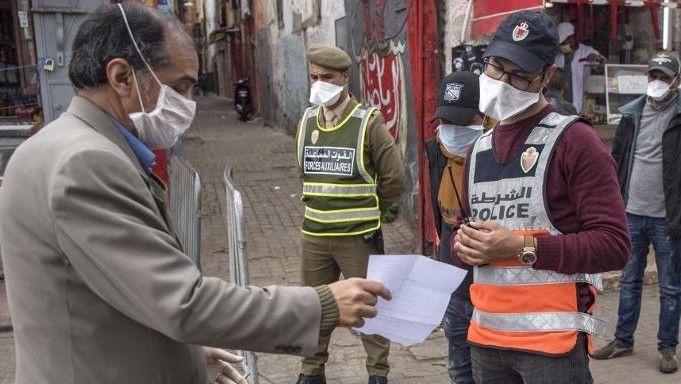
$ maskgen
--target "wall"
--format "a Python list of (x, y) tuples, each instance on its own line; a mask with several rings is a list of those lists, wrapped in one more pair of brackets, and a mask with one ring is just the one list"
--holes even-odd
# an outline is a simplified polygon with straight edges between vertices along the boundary
[(294, 134), (299, 117), (308, 104), (309, 90), (306, 55), (306, 47), (312, 42), (335, 44), (335, 20), (344, 17), (344, 8), (342, 3), (330, 1), (306, 0), (255, 1), (253, 7), (256, 13), (253, 39), (256, 41), (256, 66), (260, 78), (258, 86), (260, 103), (260, 112), (267, 124), (283, 127), (290, 133)]
[[(407, 179), (406, 193), (400, 210), (416, 224), (418, 202), (414, 197), (418, 192), (418, 127), (414, 112), (414, 98), (411, 71), (411, 58), (408, 43), (408, 20), (414, 11), (417, 0), (369, 0), (365, 1), (345, 0), (346, 17), (343, 21), (343, 31), (337, 31), (337, 39), (341, 41), (353, 59), (351, 91), (366, 105), (378, 106), (384, 118), (388, 129), (395, 140), (405, 164)], [(345, 31), (345, 37), (339, 34)]]
[(468, 40), (462, 41), (462, 30), (464, 25), (466, 13), (468, 9), (468, 5), (471, 0), (451, 0), (446, 2), (444, 13), (443, 39), (444, 60), (443, 64), (444, 74), (449, 74), (452, 70), (452, 48), (465, 43), (471, 43)]
[(308, 80), (307, 65), (305, 61), (305, 48), (302, 33), (288, 34), (278, 39), (276, 48), (273, 57), (274, 85), (273, 89), (277, 94), (279, 108), (276, 120), (280, 123), (276, 125), (285, 127), (290, 133), (294, 132), (297, 122), (307, 105), (309, 81)]
[[(216, 14), (218, 5), (216, 0), (205, 0), (203, 3), (203, 7), (202, 11), (204, 15), (205, 36), (209, 36), (217, 27), (217, 16)], [(211, 69), (209, 68), (214, 68), (214, 61), (217, 60), (216, 56), (217, 52), (217, 47), (213, 44), (208, 44), (206, 51), (206, 56), (208, 68), (209, 72)]]
[(336, 44), (336, 24), (337, 20), (343, 20), (346, 16), (346, 10), (342, 1), (321, 1), (320, 18), (320, 23), (313, 25), (307, 30), (307, 38), (309, 42), (332, 44)]

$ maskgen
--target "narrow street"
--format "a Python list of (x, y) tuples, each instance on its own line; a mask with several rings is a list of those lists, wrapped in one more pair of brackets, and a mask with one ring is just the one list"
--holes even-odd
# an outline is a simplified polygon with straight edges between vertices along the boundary
[[(184, 154), (202, 176), (202, 266), (205, 274), (227, 278), (229, 274), (227, 247), (227, 226), (225, 218), (225, 194), (222, 177), (226, 165), (233, 166), (233, 177), (243, 197), (248, 242), (247, 251), (251, 283), (255, 285), (299, 285), (299, 226), (301, 219), (300, 186), (294, 164), (294, 138), (280, 130), (262, 126), (257, 120), (246, 123), (240, 122), (228, 101), (217, 98), (200, 98), (198, 105), (199, 111), (193, 126), (184, 137)], [(656, 284), (644, 286), (644, 299), (634, 355), (609, 361), (592, 361), (591, 368), (596, 384), (643, 383), (670, 384), (679, 382), (681, 374), (664, 375), (657, 371), (656, 331), (659, 304)], [(393, 344), (390, 357), (391, 366), (390, 382), (396, 384), (444, 384), (449, 382), (445, 372), (446, 340), (441, 330), (436, 330), (425, 343), (408, 347)], [(328, 382), (336, 384), (366, 384), (367, 376), (364, 366), (365, 353), (357, 335), (346, 329), (338, 329), (333, 336), (327, 372)], [(258, 366), (261, 376), (260, 383), (288, 384), (294, 382), (299, 370), (299, 358), (269, 354), (258, 354)], [(402, 217), (398, 216), (397, 220), (385, 225), (386, 250), (390, 253), (414, 253), (416, 235)], [(597, 315), (609, 322), (606, 338), (594, 339), (595, 348), (604, 345), (612, 336), (616, 322), (618, 299), (618, 291), (610, 290), (599, 296)], [(0, 332), (0, 384), (14, 383), (14, 349), (12, 331)], [(3, 281), (0, 285), (0, 315), (5, 319), (9, 318)]]
[[(300, 200), (300, 186), (294, 164), (294, 138), (278, 129), (262, 126), (256, 121), (241, 123), (227, 101), (216, 98), (204, 98), (199, 101), (200, 112), (191, 130), (187, 133), (184, 146), (185, 155), (201, 174), (203, 189), (202, 258), (205, 274), (228, 277), (226, 227), (223, 217), (225, 200), (222, 173), (226, 164), (233, 166), (233, 178), (242, 194), (248, 241), (247, 250), (251, 283), (258, 285), (282, 284), (299, 285), (299, 226), (303, 209)], [(632, 356), (608, 361), (592, 361), (591, 368), (596, 384), (633, 383), (678, 383), (680, 374), (664, 375), (657, 371), (656, 331), (659, 303), (657, 285), (647, 285), (644, 290), (644, 299), (637, 337), (636, 353)], [(390, 383), (403, 384), (437, 384), (449, 382), (446, 373), (446, 339), (439, 329), (423, 344), (407, 347), (393, 344), (390, 357), (391, 366)], [(333, 336), (327, 374), (329, 383), (350, 384), (366, 383), (367, 375), (364, 366), (365, 353), (358, 337), (346, 329), (338, 329)], [(267, 354), (258, 354), (259, 373), (277, 384), (293, 383), (298, 373), (300, 358)], [(399, 215), (397, 221), (385, 225), (386, 251), (390, 253), (414, 253), (416, 233)], [(594, 347), (600, 347), (610, 340), (616, 324), (618, 297), (618, 291), (611, 290), (599, 296), (598, 314), (609, 322), (605, 338), (594, 338)]]

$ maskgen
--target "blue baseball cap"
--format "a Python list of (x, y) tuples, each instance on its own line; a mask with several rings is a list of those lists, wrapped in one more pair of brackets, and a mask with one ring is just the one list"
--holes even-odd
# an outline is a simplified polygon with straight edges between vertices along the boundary
[(553, 64), (559, 50), (559, 40), (556, 26), (549, 16), (543, 13), (529, 10), (523, 10), (511, 14), (501, 23), (482, 57), (499, 57), (510, 61), (525, 71), (534, 72), (547, 66)]

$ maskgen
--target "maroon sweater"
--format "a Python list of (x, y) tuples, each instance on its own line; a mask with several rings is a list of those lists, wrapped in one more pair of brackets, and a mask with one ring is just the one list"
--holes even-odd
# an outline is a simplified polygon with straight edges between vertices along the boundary
[[(546, 192), (549, 214), (561, 235), (537, 238), (537, 260), (534, 269), (553, 270), (564, 274), (581, 273), (596, 273), (622, 269), (627, 262), (631, 246), (624, 205), (617, 180), (615, 162), (599, 134), (592, 126), (580, 120), (569, 126), (556, 146), (554, 154), (548, 166)], [(508, 162), (518, 150), (538, 122), (555, 108), (549, 105), (536, 115), (510, 125), (498, 125), (493, 132), (493, 149), (498, 160)], [(466, 212), (470, 212), (467, 193), (468, 187), (468, 164), (464, 166), (462, 201)], [(452, 246), (452, 254), (456, 265), (462, 263)]]

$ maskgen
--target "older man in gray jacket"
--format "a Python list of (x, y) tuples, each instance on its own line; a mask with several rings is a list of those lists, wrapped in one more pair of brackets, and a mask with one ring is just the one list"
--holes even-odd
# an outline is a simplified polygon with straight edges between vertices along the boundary
[(134, 5), (105, 5), (83, 22), (74, 40), (69, 76), (79, 92), (66, 112), (17, 149), (6, 170), (1, 204), (3, 223), (2, 241), (10, 308), (16, 332), (16, 383), (179, 384), (208, 383), (203, 345), (305, 355), (314, 355), (320, 334), (328, 334), (336, 325), (357, 326), (375, 314), (376, 295), (389, 297), (389, 292), (381, 284), (358, 278), (315, 288), (284, 287), (240, 288), (219, 279), (203, 276), (181, 249), (167, 220), (164, 185), (149, 171), (154, 158), (150, 149), (170, 147), (191, 123), (196, 107), (190, 96), (197, 77), (198, 61), (190, 39), (176, 20), (147, 8)]

